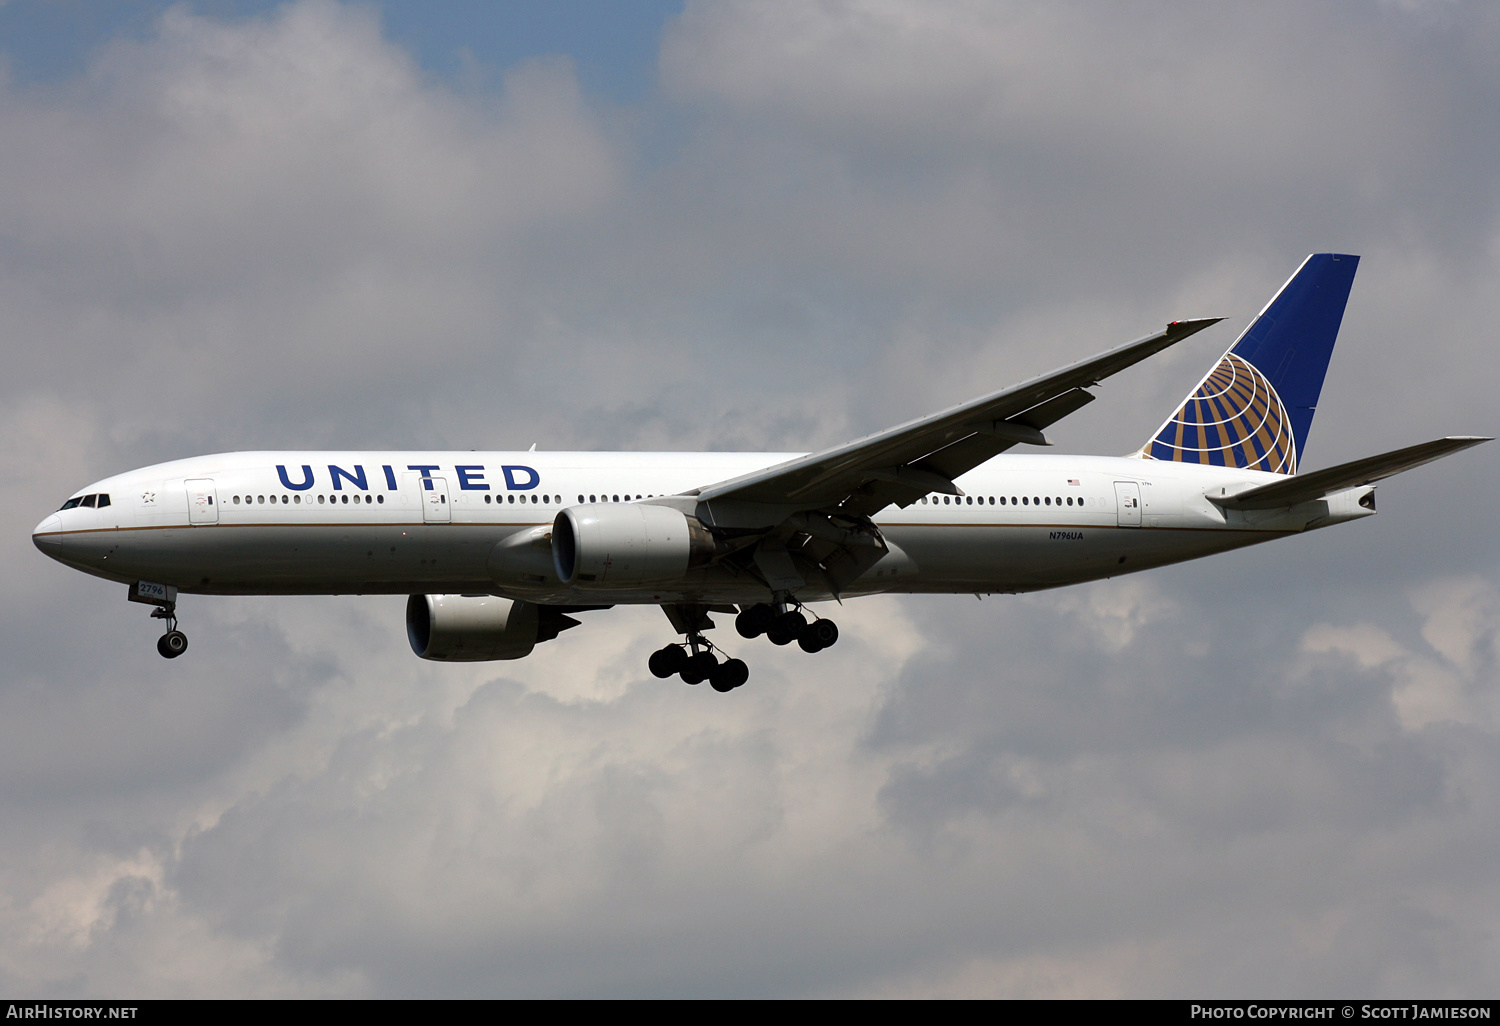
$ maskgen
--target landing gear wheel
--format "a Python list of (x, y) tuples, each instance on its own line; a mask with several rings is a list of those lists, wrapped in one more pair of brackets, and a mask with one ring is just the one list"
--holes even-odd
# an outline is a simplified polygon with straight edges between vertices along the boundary
[(749, 672), (747, 664), (739, 659), (730, 659), (717, 667), (710, 676), (710, 683), (715, 692), (726, 693), (742, 685), (748, 680)]
[(762, 603), (747, 607), (736, 617), (736, 629), (743, 638), (752, 639), (766, 632), (775, 622), (776, 615), (772, 606)]
[(173, 659), (184, 653), (189, 645), (185, 634), (180, 631), (174, 629), (169, 631), (158, 640), (157, 647), (159, 654), (168, 659)]
[(681, 678), (690, 685), (695, 685), (710, 677), (719, 666), (718, 658), (711, 652), (703, 651), (689, 657), (685, 660), (680, 672)]
[(796, 639), (807, 625), (806, 617), (799, 611), (793, 610), (780, 615), (775, 621), (775, 629), (777, 633), (787, 636), (791, 639)]
[(687, 654), (681, 646), (675, 645), (669, 645), (651, 654), (649, 659), (648, 666), (653, 675), (662, 679), (668, 678), (679, 672), (687, 658)]
[(838, 639), (838, 630), (833, 621), (825, 619), (819, 619), (807, 625), (799, 634), (797, 639), (800, 647), (808, 653), (814, 653), (832, 646)]

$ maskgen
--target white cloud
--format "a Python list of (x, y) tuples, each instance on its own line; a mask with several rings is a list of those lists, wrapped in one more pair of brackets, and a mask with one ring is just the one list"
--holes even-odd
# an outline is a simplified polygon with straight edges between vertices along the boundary
[(1447, 723), (1478, 727), (1492, 733), (1500, 731), (1500, 652), (1500, 595), (1493, 584), (1480, 577), (1469, 576), (1430, 582), (1414, 592), (1411, 605), (1422, 616), (1421, 635), (1429, 650), (1404, 647), (1378, 626), (1366, 623), (1340, 627), (1321, 623), (1310, 627), (1301, 641), (1304, 652), (1334, 653), (1353, 659), (1362, 670), (1383, 670), (1392, 680), (1391, 699), (1402, 727), (1409, 730)]
[(1008, 180), (1046, 191), (1045, 174), (1069, 173), (1064, 191), (1085, 179), (1150, 193), (1150, 177), (1166, 176), (1179, 188), (1192, 176), (1213, 193), (1226, 186), (1259, 194), (1269, 185), (1383, 191), (1412, 175), (1438, 170), (1429, 143), (1459, 129), (1446, 77), (1427, 74), (1423, 42), (1443, 34), (1431, 24), (1350, 8), (1199, 6), (1192, 13), (1080, 3), (1038, 5), (966, 2), (912, 6), (891, 0), (852, 0), (843, 3), (693, 4), (665, 39), (662, 70), (669, 89), (688, 103), (722, 103), (741, 116), (801, 129), (831, 149), (896, 153), (937, 169), (955, 157), (992, 156), (1002, 189)]
[(441, 379), (429, 360), (434, 344), (472, 361), (483, 337), (492, 356), (522, 347), (517, 339), (493, 348), (493, 332), (506, 329), (504, 277), (532, 232), (561, 230), (594, 212), (618, 189), (618, 156), (585, 106), (569, 66), (534, 62), (511, 71), (492, 109), (477, 107), (426, 83), (406, 55), (383, 40), (372, 13), (316, 2), (288, 6), (269, 19), (221, 23), (173, 8), (151, 40), (108, 47), (83, 91), (0, 99), (0, 131), (10, 141), (0, 159), (0, 222), (9, 226), (2, 324), (24, 374), (7, 382), (11, 392), (65, 364), (71, 400), (86, 395), (133, 428), (128, 445), (147, 433), (241, 425), (247, 391), (285, 420), (391, 400), (388, 380)]

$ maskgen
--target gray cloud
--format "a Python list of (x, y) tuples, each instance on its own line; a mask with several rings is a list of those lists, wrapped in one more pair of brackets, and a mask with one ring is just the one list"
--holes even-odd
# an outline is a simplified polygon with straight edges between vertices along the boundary
[(1146, 332), (1173, 317), (1226, 313), (1234, 322), (1111, 381), (1057, 436), (1075, 452), (1135, 448), (1308, 251), (1337, 247), (1365, 255), (1312, 440), (1315, 466), (1448, 433), (1492, 433), (1496, 260), (1493, 14), (1483, 4), (1145, 7), (967, 4), (692, 5), (663, 37), (661, 93), (628, 110), (582, 93), (566, 61), (507, 68), (494, 93), (457, 93), (427, 80), (367, 11), (313, 2), (237, 23), (172, 11), (146, 41), (112, 45), (65, 88), (0, 89), (0, 439), (14, 501), (2, 516), (6, 669), (0, 680), (0, 985), (15, 993), (143, 995), (1484, 995), (1495, 986), (1498, 573), (1493, 455), (1481, 448), (1382, 486), (1375, 520), (1148, 575), (1033, 597), (862, 599), (837, 613), (846, 640), (818, 657), (729, 641), (755, 667), (752, 685), (728, 697), (649, 679), (644, 659), (669, 630), (657, 610), (610, 610), (516, 664), (428, 667), (407, 652), (396, 599), (201, 599), (183, 607), (194, 648), (177, 664), (156, 658), (141, 609), (33, 552), (26, 534), (43, 513), (91, 477), (193, 452), (281, 445), (807, 449), (897, 421)]

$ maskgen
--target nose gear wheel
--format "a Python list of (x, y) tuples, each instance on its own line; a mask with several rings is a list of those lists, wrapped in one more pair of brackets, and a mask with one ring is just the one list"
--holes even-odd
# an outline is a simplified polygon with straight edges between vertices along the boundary
[(188, 648), (188, 640), (185, 634), (178, 629), (175, 611), (175, 601), (158, 606), (150, 614), (152, 618), (166, 620), (167, 631), (157, 640), (157, 652), (166, 659), (174, 659), (182, 655)]
[(188, 641), (184, 633), (175, 629), (169, 631), (160, 638), (157, 643), (157, 650), (164, 657), (170, 659), (176, 658), (185, 652), (188, 646)]

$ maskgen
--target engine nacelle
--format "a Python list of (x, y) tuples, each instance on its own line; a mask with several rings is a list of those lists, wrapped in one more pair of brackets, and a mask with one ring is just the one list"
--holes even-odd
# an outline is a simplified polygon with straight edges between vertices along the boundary
[(407, 604), (406, 621), (409, 640), (414, 653), (422, 658), (437, 661), (475, 661), (517, 659), (528, 655), (539, 640), (540, 617), (537, 605), (488, 595), (411, 595)]
[(555, 518), (552, 539), (554, 567), (562, 583), (581, 588), (609, 589), (680, 581), (690, 568), (707, 562), (714, 553), (713, 539), (698, 520), (668, 506), (632, 503), (573, 506), (563, 510)]

